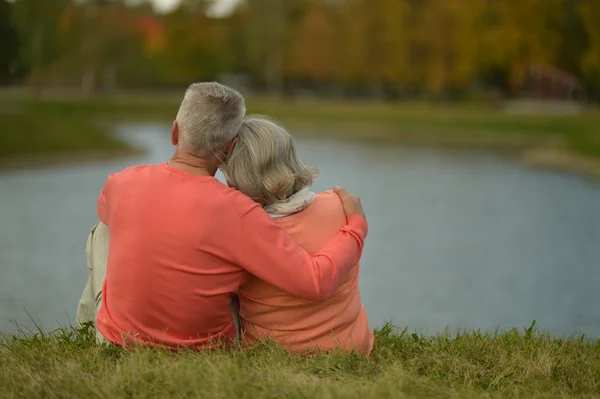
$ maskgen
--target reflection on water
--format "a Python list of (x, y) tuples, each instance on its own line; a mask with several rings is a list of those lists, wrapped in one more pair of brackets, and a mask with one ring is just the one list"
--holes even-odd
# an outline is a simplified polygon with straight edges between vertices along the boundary
[[(540, 327), (557, 334), (600, 334), (600, 267), (600, 185), (577, 177), (529, 169), (486, 154), (454, 155), (433, 150), (419, 150), (322, 139), (298, 139), (299, 150), (304, 159), (320, 166), (323, 173), (314, 188), (322, 191), (336, 184), (345, 186), (362, 197), (370, 224), (370, 234), (362, 262), (361, 293), (372, 324), (377, 326), (390, 319), (398, 325), (430, 332), (467, 327), (486, 329), (528, 326), (534, 318)], [(132, 164), (164, 162), (171, 154), (167, 128), (160, 126), (130, 126), (120, 129), (130, 140), (150, 150), (142, 157), (38, 171), (0, 173), (0, 268), (0, 331), (13, 330), (14, 320), (31, 327), (26, 311), (46, 329), (73, 322), (77, 302), (86, 278), (84, 246), (88, 231), (95, 222), (95, 201), (107, 175)]]

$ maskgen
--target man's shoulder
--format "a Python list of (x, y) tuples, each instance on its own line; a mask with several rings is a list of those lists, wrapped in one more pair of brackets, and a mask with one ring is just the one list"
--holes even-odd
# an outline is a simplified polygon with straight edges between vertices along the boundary
[(241, 217), (257, 207), (260, 208), (260, 205), (242, 193), (238, 190), (230, 187), (218, 181), (215, 181), (214, 184), (216, 188), (225, 198), (238, 213)]
[(109, 180), (114, 181), (118, 181), (130, 179), (131, 177), (136, 176), (147, 173), (151, 173), (159, 168), (159, 165), (151, 165), (141, 164), (143, 165), (138, 165), (127, 167), (120, 171), (113, 173), (109, 175)]
[(160, 165), (150, 164), (142, 164), (140, 165), (136, 165), (127, 167), (120, 171), (115, 173), (115, 175), (119, 175), (124, 176), (132, 174), (144, 173), (145, 172), (157, 170), (160, 168)]

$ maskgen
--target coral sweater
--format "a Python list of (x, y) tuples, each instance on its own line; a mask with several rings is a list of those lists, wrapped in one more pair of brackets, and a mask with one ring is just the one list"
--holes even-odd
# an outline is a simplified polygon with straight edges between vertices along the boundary
[(130, 167), (109, 177), (98, 199), (98, 217), (110, 229), (108, 261), (101, 308), (97, 317), (98, 329), (106, 339), (118, 345), (145, 344), (172, 349), (183, 347), (198, 349), (210, 348), (233, 341), (236, 331), (229, 310), (232, 296), (251, 274), (294, 295), (312, 300), (323, 300), (329, 297), (337, 286), (347, 279), (348, 273), (359, 260), (367, 231), (367, 223), (362, 216), (352, 216), (331, 241), (312, 257), (287, 233), (273, 222), (261, 207), (239, 192), (222, 184), (215, 178), (188, 174), (165, 164)]
[[(370, 354), (373, 346), (373, 335), (369, 327), (367, 315), (361, 302), (358, 283), (359, 265), (357, 264), (342, 283), (326, 301), (317, 302), (294, 296), (255, 276), (250, 277), (240, 290), (240, 314), (244, 331), (244, 343), (248, 345), (260, 340), (269, 338), (278, 342), (291, 351), (298, 352), (315, 349), (327, 350), (339, 347), (356, 351), (363, 354)], [(338, 196), (332, 191), (317, 194), (313, 202), (301, 212), (294, 215), (276, 219), (276, 223), (289, 233), (296, 241), (311, 254), (316, 254), (346, 223), (346, 217)], [(302, 280), (301, 271), (297, 270), (297, 277)]]

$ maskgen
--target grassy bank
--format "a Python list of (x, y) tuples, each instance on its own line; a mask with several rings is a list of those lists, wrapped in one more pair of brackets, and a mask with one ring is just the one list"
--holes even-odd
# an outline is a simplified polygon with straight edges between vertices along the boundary
[[(578, 116), (540, 115), (510, 115), (488, 105), (441, 105), (416, 103), (386, 104), (314, 101), (301, 103), (248, 97), (248, 112), (269, 115), (285, 123), (295, 134), (330, 135), (346, 138), (401, 142), (407, 144), (463, 148), (481, 148), (506, 151), (520, 156), (528, 162), (600, 173), (600, 112), (592, 110)], [(111, 124), (127, 121), (146, 121), (169, 122), (174, 118), (181, 97), (180, 93), (139, 95), (121, 95), (109, 100), (97, 99), (93, 100), (56, 95), (36, 100), (20, 95), (0, 93), (0, 159), (18, 158), (33, 155), (61, 155), (89, 151), (113, 152), (126, 150), (128, 146), (108, 136)]]
[(56, 334), (22, 338), (4, 338), (0, 347), (0, 384), (3, 397), (119, 397), (288, 398), (346, 397), (351, 398), (444, 397), (600, 397), (600, 341), (581, 339), (555, 339), (527, 330), (494, 334), (468, 333), (422, 337), (385, 327), (378, 331), (374, 353), (367, 359), (357, 355), (336, 353), (307, 358), (290, 355), (274, 345), (262, 344), (244, 351), (172, 354), (154, 350), (128, 351), (93, 344), (93, 336), (84, 330), (77, 333), (63, 331)]

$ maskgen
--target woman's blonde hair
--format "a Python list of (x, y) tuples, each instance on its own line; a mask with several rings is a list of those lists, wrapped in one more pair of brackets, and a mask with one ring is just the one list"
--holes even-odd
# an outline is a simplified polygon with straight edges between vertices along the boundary
[(222, 169), (229, 185), (237, 189), (263, 206), (285, 199), (302, 189), (310, 186), (319, 173), (318, 169), (312, 165), (305, 165), (297, 156), (294, 138), (279, 124), (262, 116), (248, 116), (242, 122), (238, 140), (231, 155)]

